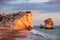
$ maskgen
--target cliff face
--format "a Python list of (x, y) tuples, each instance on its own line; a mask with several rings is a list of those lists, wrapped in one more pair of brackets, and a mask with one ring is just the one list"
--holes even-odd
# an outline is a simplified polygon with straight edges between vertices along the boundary
[(25, 30), (29, 29), (27, 30), (33, 29), (32, 18), (32, 12), (28, 11), (26, 12), (20, 12), (7, 15), (3, 16), (0, 17), (1, 21), (0, 19), (0, 27), (7, 27), (11, 29), (18, 30), (18, 29), (22, 30), (27, 29)]
[(45, 24), (45, 28), (50, 29), (54, 29), (55, 28), (54, 23), (52, 19), (53, 18), (49, 18), (45, 20), (44, 19)]
[(33, 28), (32, 19), (32, 13), (30, 12), (26, 12), (26, 14), (21, 18), (17, 21), (17, 23), (14, 28), (17, 29), (28, 29), (28, 30)]

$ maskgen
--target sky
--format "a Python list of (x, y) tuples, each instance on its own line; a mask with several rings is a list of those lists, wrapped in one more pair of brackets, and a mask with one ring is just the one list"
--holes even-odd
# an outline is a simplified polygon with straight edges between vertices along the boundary
[[(43, 22), (45, 19), (46, 18), (52, 17), (55, 21), (56, 26), (57, 25), (60, 25), (60, 18), (59, 20), (60, 14), (60, 0), (0, 0), (0, 12), (4, 12), (8, 14), (9, 13), (16, 12), (16, 11), (29, 10), (33, 11), (33, 20), (34, 20), (33, 24), (35, 25), (44, 24), (44, 22)], [(37, 19), (36, 20), (36, 18), (37, 18)]]

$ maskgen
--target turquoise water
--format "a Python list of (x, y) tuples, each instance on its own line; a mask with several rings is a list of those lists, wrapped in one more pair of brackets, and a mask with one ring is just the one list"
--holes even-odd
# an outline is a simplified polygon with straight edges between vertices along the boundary
[(53, 35), (55, 35), (60, 37), (60, 26), (55, 26), (55, 29), (51, 30), (46, 29), (42, 28), (41, 28), (38, 26), (34, 26), (34, 28), (41, 32), (47, 33)]

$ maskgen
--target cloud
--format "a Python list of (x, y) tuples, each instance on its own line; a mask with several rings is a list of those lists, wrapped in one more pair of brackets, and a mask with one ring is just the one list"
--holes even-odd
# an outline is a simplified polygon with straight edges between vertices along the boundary
[[(11, 12), (13, 9), (14, 11), (19, 11), (19, 10), (40, 10), (40, 12), (45, 12), (45, 13), (48, 12), (49, 13), (49, 12), (60, 12), (60, 5), (57, 4), (57, 2), (60, 2), (59, 0), (50, 0), (50, 1), (45, 1), (49, 3), (34, 3), (34, 0), (2, 0), (0, 1), (0, 12), (2, 10), (5, 11), (5, 12), (9, 10)], [(35, 1), (38, 1), (41, 2), (41, 0), (35, 0)], [(52, 3), (56, 3), (56, 5), (53, 4), (51, 4), (51, 1)], [(33, 2), (33, 3), (27, 3), (30, 2), (30, 1)], [(26, 3), (23, 3), (23, 2), (26, 2)], [(21, 2), (22, 2), (22, 3)]]
[[(3, 12), (10, 13), (15, 11), (26, 10), (30, 10), (34, 11), (33, 15), (34, 19), (34, 24), (37, 25), (38, 25), (45, 22), (42, 21), (46, 18), (51, 17), (55, 19), (55, 21), (56, 25), (60, 25), (60, 18), (59, 20), (60, 14), (60, 1), (58, 0), (51, 0), (46, 3), (34, 3), (34, 0), (24, 0), (26, 1), (22, 0), (0, 0), (0, 11), (5, 11)], [(28, 3), (28, 2), (32, 2), (33, 3)], [(39, 2), (36, 0), (35, 0), (35, 1)], [(25, 2), (27, 3), (22, 3)], [(40, 1), (41, 0), (39, 0), (39, 1)]]
[(0, 0), (0, 4), (10, 4), (8, 3), (12, 4), (16, 4), (23, 3), (28, 3), (30, 2), (35, 3), (33, 2), (38, 3), (45, 3), (46, 2), (50, 4), (60, 4), (60, 0)]
[(50, 1), (48, 0), (0, 0), (0, 4), (15, 4), (22, 3), (26, 3), (27, 2), (28, 3), (30, 2), (35, 3), (39, 3), (37, 2), (42, 3)]
[(14, 11), (12, 6), (3, 6), (0, 10), (0, 11), (8, 13), (10, 13)]
[(48, 0), (13, 0), (8, 3), (14, 4), (23, 3), (44, 3), (50, 1)]
[(53, 4), (60, 4), (60, 0), (51, 0), (48, 2), (46, 3)]
[(60, 12), (60, 6), (58, 5), (51, 5), (47, 4), (35, 3), (21, 3), (21, 4), (9, 5), (5, 4), (7, 5), (4, 5), (0, 6), (0, 10), (6, 11), (5, 12), (9, 10), (11, 13), (13, 9), (15, 11), (24, 10), (41, 10), (39, 11), (44, 13), (45, 11), (45, 13), (49, 12), (47, 13), (52, 12)]
[(10, 0), (0, 0), (0, 5), (2, 5), (7, 4), (5, 3), (12, 1)]

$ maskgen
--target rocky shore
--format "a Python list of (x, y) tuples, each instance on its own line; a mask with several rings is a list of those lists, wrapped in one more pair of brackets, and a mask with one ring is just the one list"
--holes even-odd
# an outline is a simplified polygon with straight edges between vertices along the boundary
[(10, 14), (2, 15), (0, 13), (0, 40), (16, 40), (13, 38), (23, 38), (27, 37), (28, 33), (29, 35), (29, 30), (32, 30), (33, 29), (33, 25), (32, 20), (33, 22), (32, 12), (31, 11), (28, 11), (24, 12), (19, 12)]

